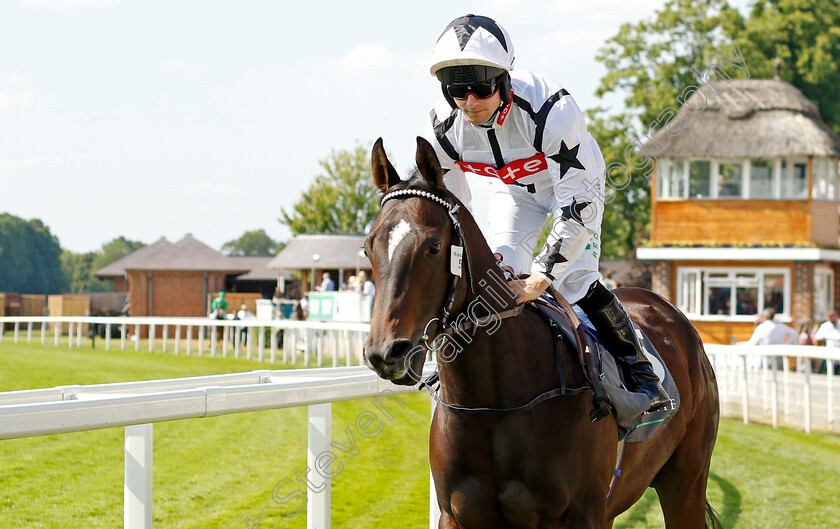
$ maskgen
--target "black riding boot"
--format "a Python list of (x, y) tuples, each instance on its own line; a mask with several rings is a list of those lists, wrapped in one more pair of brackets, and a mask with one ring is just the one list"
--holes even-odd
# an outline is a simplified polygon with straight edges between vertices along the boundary
[(640, 392), (648, 396), (650, 400), (650, 405), (647, 411), (652, 411), (669, 402), (670, 398), (662, 386), (650, 363), (646, 358), (629, 316), (621, 303), (613, 294), (597, 282), (597, 288), (594, 284), (587, 296), (595, 290), (604, 290), (594, 294), (602, 299), (606, 299), (605, 294), (612, 298), (606, 305), (599, 309), (589, 312), (583, 305), (579, 303), (599, 333), (608, 350), (625, 373), (629, 391)]

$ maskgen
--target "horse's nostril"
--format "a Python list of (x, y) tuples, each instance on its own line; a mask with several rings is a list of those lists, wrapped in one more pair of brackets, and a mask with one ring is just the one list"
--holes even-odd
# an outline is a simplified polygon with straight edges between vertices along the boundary
[(412, 349), (411, 341), (405, 340), (395, 341), (386, 357), (390, 362), (402, 362)]

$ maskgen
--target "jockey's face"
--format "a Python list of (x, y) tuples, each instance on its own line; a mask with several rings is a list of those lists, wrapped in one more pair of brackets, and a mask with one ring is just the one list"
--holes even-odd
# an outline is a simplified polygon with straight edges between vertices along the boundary
[(501, 104), (501, 97), (498, 89), (492, 96), (482, 99), (478, 98), (472, 92), (468, 93), (466, 99), (454, 99), (456, 105), (467, 117), (471, 123), (480, 125), (485, 123), (490, 119)]

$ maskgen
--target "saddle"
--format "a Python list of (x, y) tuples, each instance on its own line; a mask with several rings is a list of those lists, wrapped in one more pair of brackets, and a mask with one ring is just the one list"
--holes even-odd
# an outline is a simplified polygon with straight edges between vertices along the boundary
[(651, 412), (646, 411), (649, 402), (647, 397), (627, 390), (622, 371), (601, 344), (591, 323), (582, 321), (580, 317), (586, 318), (585, 314), (580, 314), (550, 285), (546, 292), (554, 299), (539, 298), (532, 303), (555, 331), (555, 340), (564, 340), (577, 351), (578, 360), (593, 391), (593, 409), (590, 413), (590, 418), (594, 422), (614, 412), (619, 428), (619, 438), (628, 441), (641, 441), (649, 439), (671, 419), (679, 408), (680, 400), (678, 389), (665, 364), (643, 331), (634, 323), (637, 334), (647, 355), (667, 392), (672, 398), (671, 403)]

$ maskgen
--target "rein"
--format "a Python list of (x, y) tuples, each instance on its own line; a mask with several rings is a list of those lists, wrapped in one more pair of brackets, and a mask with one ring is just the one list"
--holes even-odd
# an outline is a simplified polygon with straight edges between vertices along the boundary
[[(465, 239), (457, 214), (460, 206), (452, 203), (432, 193), (420, 189), (406, 188), (387, 193), (380, 199), (380, 208), (388, 201), (392, 199), (411, 196), (429, 199), (446, 208), (453, 225), (456, 239), (450, 248), (450, 269), (452, 277), (447, 298), (439, 315), (427, 322), (421, 340), (429, 351), (434, 351), (429, 345), (428, 327), (437, 320), (443, 330), (442, 334), (460, 333), (473, 328), (473, 336), (479, 327), (471, 321), (459, 322), (447, 328), (447, 324), (455, 302), (455, 297), (465, 270), (470, 292), (474, 292), (469, 266), (469, 254), (464, 243)], [(480, 414), (513, 414), (528, 411), (543, 401), (561, 396), (571, 396), (590, 389), (591, 386), (567, 388), (559, 351), (560, 338), (555, 336), (555, 356), (560, 373), (561, 387), (544, 392), (523, 405), (509, 408), (465, 407), (446, 403), (439, 397), (439, 374), (436, 370), (425, 381), (421, 381), (419, 388), (427, 390), (432, 398), (445, 410), (457, 413)], [(515, 308), (496, 314), (500, 320), (519, 316), (526, 305), (519, 305)], [(462, 255), (464, 267), (460, 266)]]

